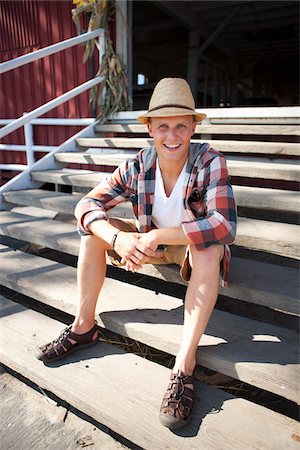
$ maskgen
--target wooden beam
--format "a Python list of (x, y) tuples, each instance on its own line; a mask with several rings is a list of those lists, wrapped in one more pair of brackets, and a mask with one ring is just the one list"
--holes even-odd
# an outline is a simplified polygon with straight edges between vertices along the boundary
[(198, 49), (200, 33), (199, 29), (195, 30), (191, 30), (189, 33), (188, 61), (187, 70), (187, 78), (191, 88), (194, 97), (197, 104), (198, 88), (198, 67), (199, 57), (197, 56), (198, 52)]
[(234, 9), (219, 26), (208, 38), (201, 46), (198, 50), (197, 55), (198, 59), (200, 56), (206, 49), (210, 44), (215, 42), (216, 38), (230, 21), (236, 14), (241, 8), (244, 5), (238, 4)]
[[(153, 4), (175, 20), (178, 24), (179, 23), (189, 30), (199, 29), (201, 34), (206, 38), (207, 38), (214, 32), (201, 17), (201, 16), (196, 13), (186, 4), (181, 3), (174, 1), (156, 1), (152, 0)], [(236, 52), (222, 41), (217, 39), (214, 41), (214, 45), (223, 53), (231, 58), (231, 59), (236, 60), (238, 56)]]

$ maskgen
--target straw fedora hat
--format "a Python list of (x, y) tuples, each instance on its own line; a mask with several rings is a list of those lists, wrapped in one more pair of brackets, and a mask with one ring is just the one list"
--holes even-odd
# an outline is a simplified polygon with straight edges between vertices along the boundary
[(200, 114), (195, 111), (195, 102), (189, 85), (185, 79), (179, 78), (163, 78), (156, 85), (150, 100), (148, 111), (144, 115), (137, 117), (138, 122), (147, 123), (149, 118), (154, 117), (168, 117), (192, 115), (195, 116), (195, 120), (198, 122), (203, 120), (206, 116), (205, 114)]

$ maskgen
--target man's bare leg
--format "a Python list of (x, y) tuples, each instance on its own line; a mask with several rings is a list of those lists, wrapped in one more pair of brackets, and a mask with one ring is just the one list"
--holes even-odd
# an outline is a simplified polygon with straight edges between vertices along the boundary
[(224, 250), (224, 246), (212, 246), (198, 252), (194, 246), (190, 247), (190, 260), (192, 268), (192, 274), (186, 294), (184, 308), (184, 320), (182, 340), (180, 348), (174, 365), (173, 372), (176, 373), (180, 370), (187, 375), (192, 375), (196, 364), (196, 354), (200, 338), (204, 332), (216, 302), (219, 288), (219, 282), (220, 262), (223, 256)]
[(78, 334), (83, 334), (90, 330), (93, 326), (95, 322), (95, 313), (98, 296), (103, 285), (106, 274), (106, 250), (110, 249), (106, 242), (94, 235), (81, 237), (81, 241), (79, 254), (77, 272), (77, 280), (78, 286), (79, 302), (75, 318), (71, 330)]

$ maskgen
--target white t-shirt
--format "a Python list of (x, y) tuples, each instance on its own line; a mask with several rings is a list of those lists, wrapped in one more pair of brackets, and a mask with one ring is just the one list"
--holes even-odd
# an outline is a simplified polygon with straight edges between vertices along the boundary
[(156, 227), (159, 228), (175, 227), (180, 226), (183, 222), (191, 220), (187, 212), (184, 208), (182, 195), (185, 176), (186, 176), (186, 162), (169, 197), (166, 196), (165, 190), (159, 164), (157, 159), (156, 164), (155, 189), (154, 194), (154, 200), (152, 212), (152, 220)]

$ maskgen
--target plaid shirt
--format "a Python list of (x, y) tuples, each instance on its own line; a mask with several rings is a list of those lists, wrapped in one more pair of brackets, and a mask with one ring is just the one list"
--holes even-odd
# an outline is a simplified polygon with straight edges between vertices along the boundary
[[(182, 223), (181, 227), (191, 243), (200, 249), (219, 244), (225, 246), (225, 253), (221, 265), (221, 286), (226, 287), (228, 278), (230, 255), (228, 244), (232, 243), (235, 239), (237, 218), (235, 201), (226, 165), (225, 157), (219, 152), (211, 148), (209, 144), (190, 144), (190, 146), (182, 195), (183, 204), (190, 217), (190, 221)], [(88, 227), (91, 222), (97, 219), (107, 219), (107, 211), (120, 203), (129, 199), (133, 206), (134, 213), (138, 221), (139, 230), (142, 234), (154, 228), (152, 221), (152, 209), (154, 197), (156, 165), (157, 154), (154, 146), (142, 150), (132, 158), (123, 163), (111, 174), (78, 203), (75, 210), (75, 215), (78, 221), (78, 231), (81, 236), (90, 234)]]

